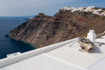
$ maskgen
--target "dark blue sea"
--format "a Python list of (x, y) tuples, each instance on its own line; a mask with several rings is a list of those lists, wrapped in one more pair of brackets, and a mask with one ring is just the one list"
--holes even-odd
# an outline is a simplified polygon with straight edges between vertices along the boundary
[(28, 18), (26, 17), (0, 17), (0, 59), (4, 58), (8, 55), (6, 54), (9, 54), (17, 52), (21, 52), (21, 53), (29, 51), (34, 49), (31, 45), (23, 43), (23, 42), (12, 40), (8, 38), (5, 37), (6, 34), (9, 34), (9, 31), (14, 28), (26, 21), (28, 20), (24, 20)]

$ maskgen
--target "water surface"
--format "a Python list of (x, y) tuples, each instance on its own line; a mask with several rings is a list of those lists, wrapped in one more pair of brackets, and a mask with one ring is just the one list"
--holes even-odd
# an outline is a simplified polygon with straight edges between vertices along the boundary
[(7, 38), (5, 38), (5, 35), (9, 33), (10, 30), (16, 27), (26, 21), (27, 20), (23, 20), (27, 18), (28, 17), (0, 17), (0, 59), (5, 58), (7, 54), (9, 54), (17, 52), (21, 52), (21, 53), (29, 51), (34, 49), (31, 45), (27, 44), (17, 41)]

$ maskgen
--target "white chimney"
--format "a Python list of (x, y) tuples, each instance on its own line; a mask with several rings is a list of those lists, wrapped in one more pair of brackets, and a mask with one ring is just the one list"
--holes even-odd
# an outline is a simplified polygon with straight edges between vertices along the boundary
[(88, 38), (91, 42), (95, 43), (96, 35), (95, 31), (94, 30), (90, 30), (88, 34), (87, 35), (87, 40)]

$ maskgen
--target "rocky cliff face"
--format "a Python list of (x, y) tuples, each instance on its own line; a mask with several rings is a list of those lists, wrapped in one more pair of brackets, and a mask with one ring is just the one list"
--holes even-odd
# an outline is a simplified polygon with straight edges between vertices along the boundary
[(68, 40), (72, 38), (73, 38), (86, 35), (86, 33), (91, 29), (93, 29), (97, 32), (95, 33), (100, 33), (104, 31), (105, 31), (105, 16), (103, 16), (96, 14), (91, 13), (93, 12), (88, 11), (84, 12), (86, 11), (73, 11), (73, 12), (70, 10), (63, 10), (59, 9), (61, 10), (53, 16), (48, 16), (41, 13), (40, 14), (36, 16), (19, 26), (10, 31), (10, 35), (9, 36), (14, 39), (26, 42), (31, 44), (37, 48), (46, 46), (52, 44), (63, 41)]

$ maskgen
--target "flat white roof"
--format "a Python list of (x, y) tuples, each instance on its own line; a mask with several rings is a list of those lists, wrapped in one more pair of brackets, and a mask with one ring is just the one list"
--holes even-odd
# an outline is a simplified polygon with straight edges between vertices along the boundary
[(95, 46), (93, 52), (90, 53), (86, 52), (81, 52), (79, 51), (80, 47), (77, 41), (76, 42), (75, 41), (73, 45), (72, 43), (67, 45), (66, 45), (62, 47), (49, 52), (47, 54), (53, 57), (61, 59), (65, 61), (73, 64), (77, 66), (84, 67), (82, 68), (87, 68), (91, 66), (92, 65), (105, 56), (105, 45), (100, 47), (101, 46), (96, 45), (98, 46)]
[[(105, 44), (102, 44), (100, 47), (97, 43), (96, 46), (94, 48), (93, 52), (90, 53), (86, 52), (81, 52), (79, 51), (80, 47), (80, 46), (77, 41), (79, 40), (77, 39), (74, 40), (76, 41), (70, 42), (70, 43), (60, 47), (61, 48), (57, 48), (48, 52), (43, 53), (39, 55), (35, 56), (32, 57), (16, 63), (3, 68), (0, 70), (105, 70)], [(103, 40), (105, 41), (104, 37)]]
[(64, 63), (65, 62), (59, 61), (57, 60), (47, 56), (48, 55), (43, 54), (39, 55), (35, 57), (33, 57), (29, 59), (27, 59), (18, 63), (8, 66), (0, 70), (71, 70), (69, 69), (74, 70), (81, 70), (81, 69), (73, 67), (69, 65)]

